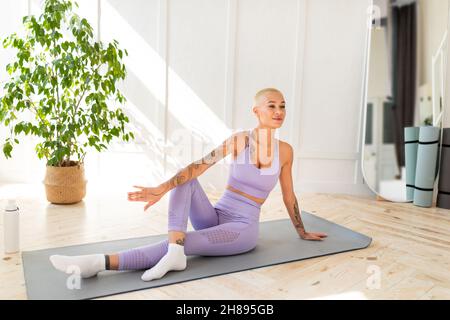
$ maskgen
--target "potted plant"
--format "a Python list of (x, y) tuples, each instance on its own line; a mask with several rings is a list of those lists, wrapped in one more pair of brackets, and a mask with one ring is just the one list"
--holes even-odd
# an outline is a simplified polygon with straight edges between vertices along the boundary
[[(88, 149), (93, 148), (100, 152), (114, 139), (128, 141), (135, 136), (124, 127), (130, 121), (119, 106), (127, 100), (117, 88), (118, 82), (126, 78), (126, 69), (122, 60), (127, 51), (120, 48), (116, 40), (106, 44), (95, 41), (93, 29), (87, 20), (74, 13), (73, 6), (78, 7), (77, 3), (70, 0), (45, 0), (42, 14), (38, 17), (32, 15), (23, 17), (25, 36), (20, 36), (14, 33), (2, 40), (4, 48), (14, 48), (17, 53), (13, 61), (5, 67), (10, 76), (0, 93), (0, 122), (10, 129), (9, 134), (3, 142), (3, 154), (10, 159), (14, 145), (19, 143), (19, 135), (32, 135), (39, 138), (35, 150), (39, 159), (45, 158), (47, 167), (45, 181), (47, 200), (54, 203), (75, 203), (82, 200), (86, 191), (86, 181), (84, 177), (84, 158)], [(29, 121), (21, 119), (27, 113), (32, 113)]]

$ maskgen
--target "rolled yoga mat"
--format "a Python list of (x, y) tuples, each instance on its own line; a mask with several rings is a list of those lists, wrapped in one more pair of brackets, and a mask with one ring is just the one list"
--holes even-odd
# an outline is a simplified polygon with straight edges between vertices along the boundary
[(419, 138), (420, 127), (404, 127), (405, 145), (405, 155), (406, 187), (406, 197), (407, 201), (414, 201), (415, 181), (416, 170), (417, 158), (417, 154)]
[(440, 128), (431, 126), (420, 127), (419, 138), (419, 142), (417, 154), (417, 159), (415, 183), (414, 199), (413, 203), (418, 206), (425, 207), (432, 207), (434, 185), (437, 175), (438, 161), (437, 161), (439, 146)]
[(439, 182), (438, 186), (437, 207), (446, 209), (450, 209), (450, 128), (444, 128), (443, 130), (441, 156), (440, 165)]
[(78, 286), (72, 282), (74, 276), (55, 270), (48, 259), (52, 254), (73, 255), (78, 255), (98, 253), (110, 253), (156, 242), (166, 239), (168, 235), (159, 235), (139, 238), (119, 240), (26, 252), (22, 253), (25, 280), (28, 299), (88, 299), (156, 287), (252, 269), (343, 252), (365, 248), (371, 244), (371, 238), (319, 217), (302, 211), (302, 219), (306, 229), (312, 231), (324, 232), (329, 236), (322, 241), (309, 241), (300, 239), (290, 219), (286, 219), (264, 222), (260, 223), (259, 241), (255, 249), (246, 253), (228, 256), (189, 256), (186, 269), (182, 271), (171, 271), (160, 279), (147, 282), (140, 280), (144, 270), (134, 271), (105, 271), (92, 278), (82, 279)]

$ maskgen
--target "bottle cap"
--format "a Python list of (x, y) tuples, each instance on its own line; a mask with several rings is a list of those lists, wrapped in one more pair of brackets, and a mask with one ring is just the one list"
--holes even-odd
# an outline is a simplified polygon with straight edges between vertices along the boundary
[(14, 211), (18, 210), (18, 206), (17, 205), (16, 200), (12, 199), (8, 199), (7, 202), (7, 204), (5, 210), (8, 211)]

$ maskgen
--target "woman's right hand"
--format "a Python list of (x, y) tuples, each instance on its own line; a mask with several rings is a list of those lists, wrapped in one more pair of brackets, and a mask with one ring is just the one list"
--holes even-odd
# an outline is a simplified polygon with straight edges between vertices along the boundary
[(128, 200), (130, 201), (134, 201), (147, 202), (147, 203), (144, 208), (145, 212), (149, 207), (157, 202), (164, 196), (165, 192), (161, 186), (159, 187), (152, 187), (132, 186), (141, 190), (138, 191), (128, 192)]

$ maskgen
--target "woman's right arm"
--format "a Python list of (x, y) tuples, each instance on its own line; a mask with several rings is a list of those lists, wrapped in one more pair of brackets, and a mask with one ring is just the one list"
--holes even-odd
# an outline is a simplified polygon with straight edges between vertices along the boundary
[(177, 172), (174, 176), (165, 182), (159, 185), (161, 192), (166, 193), (177, 186), (197, 177), (204, 173), (206, 170), (225, 157), (232, 151), (234, 150), (234, 137), (237, 135), (232, 135), (221, 144), (214, 149), (206, 155), (200, 159), (195, 161)]
[(128, 192), (128, 200), (133, 201), (148, 201), (147, 205), (145, 206), (144, 211), (150, 206), (158, 201), (166, 193), (177, 186), (186, 182), (199, 176), (209, 168), (232, 152), (236, 153), (237, 144), (241, 141), (242, 134), (236, 133), (227, 138), (223, 143), (214, 149), (202, 158), (195, 161), (177, 172), (173, 177), (156, 187), (148, 188), (149, 187), (134, 186), (141, 189), (140, 191), (132, 192)]

